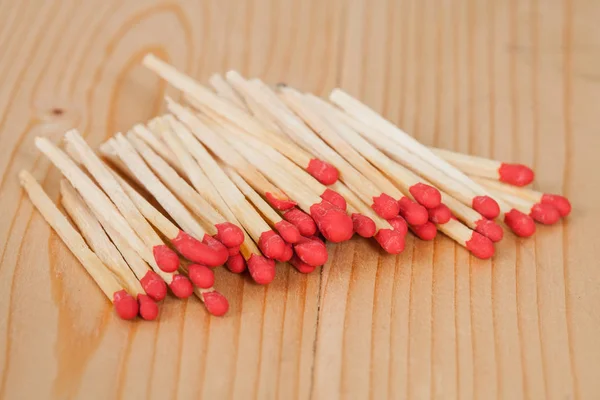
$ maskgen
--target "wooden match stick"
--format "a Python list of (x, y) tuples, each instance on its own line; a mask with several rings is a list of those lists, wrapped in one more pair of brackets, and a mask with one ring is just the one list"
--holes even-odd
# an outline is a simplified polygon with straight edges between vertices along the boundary
[(536, 204), (543, 204), (552, 206), (556, 208), (562, 217), (567, 217), (570, 213), (572, 208), (569, 200), (565, 197), (560, 195), (544, 193), (528, 188), (520, 188), (505, 184), (492, 180), (474, 177), (477, 182), (491, 189), (495, 189), (530, 201)]
[(494, 221), (486, 218), (474, 210), (443, 191), (441, 191), (442, 201), (452, 212), (456, 217), (471, 229), (483, 235), (488, 238), (493, 242), (499, 242), (503, 237), (503, 229)]
[(28, 195), (31, 201), (43, 217), (75, 256), (106, 296), (114, 305), (116, 311), (120, 318), (130, 320), (137, 316), (139, 307), (137, 301), (123, 289), (122, 285), (88, 246), (83, 238), (69, 222), (66, 217), (62, 214), (35, 179), (29, 172), (22, 170), (19, 174), (20, 183)]
[(209, 83), (220, 97), (229, 101), (234, 105), (242, 109), (246, 109), (246, 105), (244, 101), (222, 76), (219, 74), (213, 74), (209, 79)]
[[(377, 166), (385, 172), (403, 191), (399, 191), (379, 170), (368, 162), (349, 142), (346, 136), (354, 133), (350, 128), (323, 113), (306, 97), (290, 88), (282, 87), (280, 90), (282, 97), (287, 104), (312, 127), (314, 131), (382, 190), (399, 200), (400, 211), (411, 225), (420, 225), (427, 221), (426, 209), (416, 206), (409, 198), (403, 199), (405, 194), (415, 199), (422, 205), (431, 209), (439, 206), (439, 198), (436, 194), (437, 189), (423, 183), (421, 179), (413, 173), (388, 159), (385, 155), (381, 154)], [(347, 135), (342, 135), (343, 131)]]
[(490, 239), (479, 233), (470, 229), (455, 219), (450, 219), (449, 221), (443, 224), (437, 224), (437, 229), (470, 251), (472, 254), (481, 259), (488, 259), (492, 257), (495, 251), (493, 243)]
[(132, 228), (145, 243), (152, 248), (153, 255), (157, 265), (165, 272), (175, 272), (179, 267), (179, 259), (176, 253), (167, 247), (141, 214), (120, 186), (110, 171), (98, 157), (76, 130), (70, 130), (65, 135), (66, 142), (71, 144), (81, 162), (112, 201)]
[[(218, 241), (207, 234), (189, 212), (173, 194), (167, 189), (146, 164), (136, 149), (120, 132), (111, 141), (121, 159), (144, 186), (183, 230), (181, 230), (174, 236), (175, 232), (170, 232), (167, 236), (184, 257), (195, 262), (212, 267), (224, 264), (228, 257), (228, 252), (226, 247)], [(142, 141), (132, 136), (130, 140), (135, 144), (138, 149), (144, 145)]]
[[(359, 195), (382, 217), (388, 219), (396, 216), (399, 212), (399, 205), (395, 199), (379, 190), (369, 179), (361, 174), (358, 170), (312, 132), (310, 128), (282, 103), (276, 105), (271, 96), (265, 95), (264, 90), (258, 90), (250, 85), (238, 74), (234, 71), (229, 71), (226, 75), (227, 80), (236, 88), (240, 87), (260, 105), (265, 111), (270, 113), (277, 121), (282, 130), (293, 140), (307, 150), (319, 156), (336, 167), (345, 183), (361, 188)], [(281, 111), (284, 106), (288, 110), (285, 112)]]
[(176, 157), (160, 139), (158, 133), (162, 124), (161, 117), (157, 117), (148, 122), (148, 127), (141, 124), (137, 124), (132, 128), (132, 132), (139, 136), (147, 145), (170, 165), (174, 169), (183, 177), (185, 174), (179, 162)]
[(61, 197), (61, 202), (67, 213), (71, 218), (91, 248), (103, 263), (117, 278), (120, 282), (124, 283), (129, 293), (133, 295), (137, 300), (139, 304), (139, 312), (142, 318), (146, 320), (154, 320), (158, 315), (158, 307), (154, 301), (147, 295), (138, 279), (134, 274), (125, 260), (119, 251), (104, 231), (100, 223), (88, 208), (72, 186), (63, 178), (60, 185)]
[(329, 97), (331, 101), (346, 111), (347, 113), (376, 130), (383, 136), (390, 140), (395, 142), (408, 151), (419, 157), (454, 180), (460, 182), (472, 191), (478, 196), (482, 198), (480, 201), (489, 205), (484, 209), (478, 209), (480, 213), (488, 218), (494, 218), (499, 215), (500, 208), (483, 188), (474, 182), (463, 173), (444, 160), (434, 154), (431, 150), (371, 109), (367, 106), (340, 89), (336, 88), (331, 92)]
[[(145, 160), (148, 165), (166, 186), (195, 214), (204, 222), (204, 226), (210, 236), (214, 236), (228, 248), (238, 248), (244, 240), (241, 229), (225, 219), (206, 199), (210, 198), (212, 204), (221, 204), (222, 200), (218, 194), (213, 194), (212, 186), (208, 180), (205, 180), (201, 191), (206, 196), (202, 196), (191, 186), (164, 160), (142, 141), (136, 140), (132, 140), (133, 145)], [(186, 161), (173, 151), (173, 155), (178, 158), (178, 162), (182, 164)], [(182, 165), (183, 172), (187, 172), (183, 165)], [(174, 150), (169, 146), (165, 144), (170, 150)]]
[(190, 77), (179, 71), (172, 66), (151, 54), (147, 54), (142, 61), (144, 66), (156, 73), (168, 82), (186, 94), (186, 99), (195, 107), (199, 109), (206, 108), (212, 109), (220, 115), (232, 121), (241, 128), (258, 137), (267, 137), (276, 146), (281, 146), (280, 151), (300, 166), (304, 168), (322, 183), (327, 185), (336, 181), (338, 177), (338, 172), (333, 166), (312, 157), (295, 146), (281, 139), (277, 133), (269, 131), (266, 127), (245, 111), (233, 105), (227, 100), (223, 99)]
[(535, 175), (532, 169), (522, 164), (506, 163), (482, 157), (469, 155), (438, 148), (429, 148), (435, 154), (453, 165), (464, 173), (468, 175), (491, 179), (520, 187), (530, 184), (533, 180)]

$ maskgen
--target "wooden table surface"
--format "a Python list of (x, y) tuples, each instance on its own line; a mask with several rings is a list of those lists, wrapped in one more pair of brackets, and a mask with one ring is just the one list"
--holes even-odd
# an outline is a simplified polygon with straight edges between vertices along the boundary
[[(594, 0), (368, 0), (130, 1), (108, 0), (20, 1), (0, 1), (0, 398), (11, 399), (226, 399), (447, 398), (468, 399), (597, 399), (600, 395), (600, 284), (599, 197), (600, 37), (597, 33), (600, 3)], [(330, 263), (307, 277), (281, 264), (275, 282), (264, 288), (220, 269), (217, 287), (228, 296), (232, 307), (225, 318), (209, 318), (198, 300), (165, 300), (158, 323), (119, 321), (88, 276), (18, 188), (17, 172), (24, 168), (31, 170), (55, 200), (60, 174), (34, 149), (33, 138), (39, 134), (57, 141), (67, 128), (78, 127), (94, 146), (116, 132), (163, 111), (162, 95), (177, 93), (139, 65), (142, 55), (152, 51), (205, 82), (212, 73), (230, 69), (274, 83), (280, 81), (324, 95), (337, 85), (354, 94), (425, 143), (534, 166), (539, 189), (564, 193), (571, 198), (575, 211), (562, 225), (541, 227), (533, 238), (520, 240), (508, 233), (491, 261), (479, 261), (444, 236), (428, 243), (410, 239), (400, 257), (383, 254), (372, 242), (357, 239), (330, 247)]]

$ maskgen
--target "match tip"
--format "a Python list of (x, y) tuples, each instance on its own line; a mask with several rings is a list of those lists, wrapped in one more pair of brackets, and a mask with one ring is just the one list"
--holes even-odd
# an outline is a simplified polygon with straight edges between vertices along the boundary
[(412, 230), (415, 234), (418, 237), (422, 240), (427, 241), (433, 240), (437, 234), (437, 228), (432, 222), (428, 222), (424, 224), (417, 226), (411, 226)]
[(513, 209), (505, 214), (505, 222), (509, 227), (517, 236), (524, 237), (529, 237), (534, 234), (536, 229), (535, 224), (532, 218), (519, 211), (515, 209)]
[(175, 274), (171, 283), (169, 286), (176, 297), (183, 299), (187, 298), (191, 296), (193, 292), (193, 286), (188, 278), (180, 274)]
[(163, 271), (168, 272), (172, 272), (176, 271), (179, 267), (179, 258), (177, 254), (166, 245), (162, 244), (153, 247), (153, 255), (157, 265)]
[(226, 265), (229, 270), (233, 273), (242, 273), (246, 268), (246, 262), (242, 255), (239, 253), (237, 254), (232, 256), (227, 260)]
[(120, 318), (126, 320), (130, 320), (134, 319), (138, 315), (139, 307), (138, 302), (130, 295), (124, 290), (117, 291), (113, 295), (113, 302), (116, 312)]
[(379, 196), (373, 197), (373, 203), (371, 207), (379, 216), (385, 219), (389, 219), (397, 216), (400, 210), (400, 206), (396, 200), (390, 196), (384, 193)]
[(316, 268), (316, 266), (312, 266), (308, 264), (303, 262), (297, 255), (295, 255), (290, 259), (290, 264), (296, 268), (300, 273), (307, 274), (313, 272)]
[(386, 252), (392, 254), (399, 254), (404, 250), (405, 246), (405, 235), (401, 234), (401, 233), (394, 229), (380, 229), (375, 236), (375, 239)]
[(248, 261), (248, 269), (253, 280), (257, 283), (261, 285), (265, 285), (269, 283), (274, 279), (275, 275), (275, 262), (260, 255), (252, 254)]
[(207, 235), (205, 235), (202, 242), (199, 241), (186, 233), (180, 230), (176, 238), (172, 239), (171, 242), (183, 257), (189, 260), (211, 267), (215, 267), (224, 263), (227, 259), (229, 255), (226, 247), (217, 240)]
[(407, 222), (403, 217), (399, 216), (395, 217), (388, 220), (387, 220), (390, 225), (398, 232), (404, 236), (407, 234), (408, 228)]
[(139, 309), (139, 313), (141, 317), (145, 320), (151, 321), (156, 319), (159, 313), (159, 309), (157, 304), (148, 296), (143, 294), (139, 294), (138, 297)]
[(335, 243), (349, 240), (353, 234), (353, 223), (351, 217), (346, 214), (345, 212), (325, 201), (320, 202), (322, 203), (313, 204), (310, 208), (311, 215), (316, 223), (323, 236), (328, 240)]
[(489, 219), (493, 219), (497, 217), (500, 213), (500, 209), (498, 203), (492, 198), (488, 196), (477, 196), (472, 199), (472, 208), (484, 217)]
[(238, 247), (231, 247), (227, 249), (228, 251), (229, 257), (235, 256), (235, 255), (239, 254), (240, 250), (240, 246), (236, 246)]
[(452, 214), (451, 210), (443, 203), (438, 206), (434, 208), (428, 210), (429, 217), (430, 221), (436, 224), (444, 224), (448, 222), (451, 218)]
[(283, 253), (278, 260), (278, 261), (283, 262), (288, 262), (292, 257), (294, 253), (292, 244), (287, 242)]
[(422, 205), (417, 203), (409, 198), (405, 196), (398, 201), (400, 208), (399, 214), (405, 219), (408, 224), (413, 225), (422, 225), (428, 221), (429, 215), (427, 209)]
[(501, 226), (494, 221), (486, 218), (482, 218), (475, 222), (475, 231), (483, 235), (488, 238), (493, 242), (499, 242), (503, 237), (504, 232)]
[(272, 229), (261, 234), (258, 242), (258, 246), (264, 255), (269, 258), (276, 259), (280, 258), (285, 250), (285, 241), (276, 233)]
[(420, 204), (429, 209), (434, 208), (440, 205), (441, 201), (441, 195), (438, 189), (429, 185), (421, 183), (417, 183), (409, 188), (409, 191), (414, 198), (416, 202)]
[(531, 183), (534, 179), (534, 171), (530, 168), (522, 164), (518, 164), (502, 163), (498, 170), (499, 176), (499, 180), (506, 183), (516, 186), (525, 186)]
[(297, 227), (291, 223), (285, 220), (281, 220), (275, 224), (275, 228), (276, 228), (280, 236), (288, 243), (296, 243), (301, 239), (301, 235)]
[(558, 210), (552, 205), (544, 203), (537, 203), (532, 206), (531, 211), (529, 215), (537, 222), (547, 225), (552, 225), (560, 220), (561, 216)]
[(572, 207), (569, 201), (566, 197), (560, 195), (550, 194), (544, 194), (541, 199), (541, 203), (551, 205), (555, 207), (563, 218), (570, 214)]
[(216, 291), (210, 291), (202, 294), (202, 298), (207, 310), (211, 315), (216, 316), (222, 316), (227, 313), (229, 306), (227, 299), (220, 293)]
[(282, 211), (288, 210), (296, 206), (297, 203), (289, 199), (281, 199), (275, 195), (269, 192), (266, 192), (265, 195), (266, 199), (269, 203), (272, 206), (276, 209)]
[(238, 247), (242, 244), (244, 240), (244, 236), (243, 232), (240, 228), (234, 224), (229, 222), (222, 223), (214, 224), (217, 231), (216, 238), (224, 245), (229, 248)]
[(351, 216), (352, 219), (354, 232), (355, 232), (360, 236), (365, 238), (369, 238), (375, 235), (376, 231), (376, 225), (372, 219), (364, 215), (357, 213), (353, 213)]
[(471, 239), (466, 242), (466, 247), (472, 254), (481, 259), (486, 259), (491, 258), (494, 254), (495, 250), (492, 241), (488, 238), (479, 233), (474, 231), (472, 235)]
[(339, 172), (335, 167), (328, 163), (318, 159), (314, 158), (310, 160), (309, 164), (306, 168), (306, 171), (321, 183), (324, 185), (330, 185), (334, 183), (338, 180), (339, 176)]
[(327, 250), (325, 245), (321, 240), (306, 239), (299, 243), (294, 246), (294, 250), (299, 259), (305, 263), (312, 266), (319, 266), (324, 265), (328, 258)]
[(328, 188), (321, 194), (321, 196), (320, 197), (325, 200), (331, 203), (339, 208), (343, 210), (346, 210), (347, 204), (346, 205), (346, 200), (338, 193)]
[(148, 270), (144, 277), (139, 280), (144, 290), (153, 300), (157, 301), (161, 301), (166, 297), (167, 291), (167, 286), (163, 279), (156, 273), (152, 270)]
[(206, 266), (199, 264), (190, 264), (188, 267), (188, 274), (189, 278), (195, 286), (205, 289), (212, 287), (215, 281), (214, 272)]
[(293, 208), (283, 214), (284, 219), (291, 223), (297, 227), (301, 235), (306, 237), (314, 235), (316, 233), (317, 229), (316, 225), (312, 217), (297, 208)]

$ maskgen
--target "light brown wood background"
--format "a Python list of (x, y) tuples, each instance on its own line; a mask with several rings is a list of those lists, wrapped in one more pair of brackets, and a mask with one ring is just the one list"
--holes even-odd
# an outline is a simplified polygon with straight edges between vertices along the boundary
[[(600, 4), (597, 0), (279, 0), (133, 1), (106, 0), (0, 1), (0, 399), (199, 399), (473, 398), (482, 399), (600, 399), (600, 277), (599, 204), (600, 38), (598, 31)], [(330, 247), (331, 260), (320, 272), (304, 277), (283, 264), (273, 284), (263, 288), (221, 270), (218, 285), (232, 303), (226, 318), (209, 318), (197, 300), (166, 300), (159, 323), (118, 321), (100, 293), (19, 189), (16, 174), (22, 168), (31, 169), (56, 200), (59, 175), (33, 147), (33, 137), (41, 134), (57, 140), (66, 128), (80, 127), (94, 146), (113, 133), (156, 115), (162, 108), (162, 94), (175, 92), (138, 64), (147, 51), (155, 52), (201, 80), (230, 68), (273, 82), (282, 81), (323, 95), (337, 85), (356, 95), (424, 142), (476, 154), (528, 163), (536, 168), (538, 187), (551, 192), (564, 192), (573, 200), (574, 214), (560, 226), (540, 227), (534, 238), (519, 241), (509, 234), (491, 261), (476, 260), (445, 237), (429, 243), (408, 239), (405, 253), (397, 257), (385, 255), (365, 239)]]

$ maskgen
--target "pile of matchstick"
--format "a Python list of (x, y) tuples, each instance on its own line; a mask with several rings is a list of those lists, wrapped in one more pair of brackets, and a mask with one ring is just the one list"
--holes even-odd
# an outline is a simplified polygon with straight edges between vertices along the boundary
[(60, 202), (71, 221), (55, 206), (29, 172), (20, 172), (21, 183), (44, 218), (60, 236), (115, 307), (117, 314), (124, 319), (156, 319), (159, 303), (167, 294), (167, 286), (178, 299), (197, 294), (211, 315), (224, 315), (229, 308), (226, 298), (216, 290), (213, 268), (224, 265), (233, 273), (249, 272), (250, 279), (263, 286), (275, 278), (276, 261), (287, 262), (301, 273), (310, 273), (328, 260), (326, 241), (340, 243), (356, 235), (374, 239), (387, 254), (402, 253), (409, 230), (421, 240), (433, 240), (439, 230), (481, 260), (494, 256), (494, 244), (504, 237), (503, 225), (522, 238), (534, 235), (536, 223), (553, 224), (569, 214), (572, 206), (564, 196), (543, 193), (527, 188), (535, 176), (530, 168), (424, 146), (364, 104), (339, 89), (332, 90), (328, 101), (283, 85), (272, 87), (257, 79), (245, 79), (234, 71), (210, 77), (211, 90), (149, 53), (142, 64), (182, 92), (187, 106), (166, 97), (168, 113), (133, 127), (127, 134), (116, 133), (95, 152), (75, 129), (65, 133), (63, 149), (44, 138), (36, 138), (36, 146), (62, 173)]

